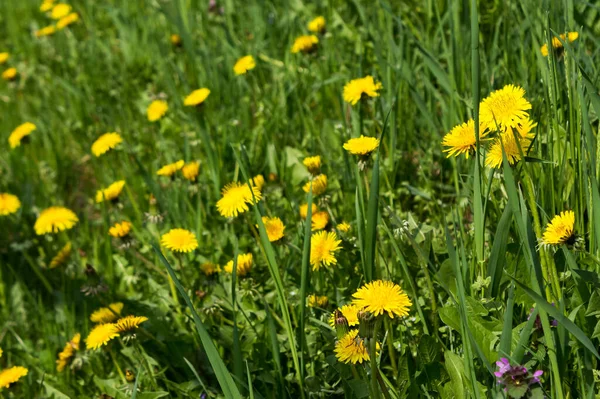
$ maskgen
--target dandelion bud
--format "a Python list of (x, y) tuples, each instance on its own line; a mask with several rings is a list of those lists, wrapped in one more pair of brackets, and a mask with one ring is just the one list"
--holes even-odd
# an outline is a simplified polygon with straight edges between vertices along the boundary
[(336, 332), (338, 339), (340, 339), (346, 335), (349, 329), (348, 322), (346, 318), (339, 309), (336, 309), (334, 313), (334, 324)]
[(359, 329), (359, 333), (361, 337), (368, 338), (372, 338), (373, 334), (374, 325), (376, 320), (375, 316), (369, 312), (361, 309), (358, 313)]

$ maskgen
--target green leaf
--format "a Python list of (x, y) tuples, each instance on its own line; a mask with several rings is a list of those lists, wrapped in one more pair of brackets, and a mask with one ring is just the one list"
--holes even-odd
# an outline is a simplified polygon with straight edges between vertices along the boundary
[(511, 276), (511, 277), (537, 304), (539, 306), (550, 315), (557, 320), (560, 325), (565, 328), (586, 348), (597, 358), (600, 359), (600, 356), (597, 351), (595, 346), (581, 329), (561, 313), (557, 308), (546, 301), (545, 299)]
[(444, 353), (445, 360), (444, 365), (450, 377), (453, 391), (455, 398), (466, 398), (464, 387), (466, 385), (463, 380), (464, 370), (464, 366), (462, 358), (447, 349)]
[(600, 295), (598, 294), (598, 290), (594, 290), (590, 298), (586, 311), (585, 316), (596, 316), (600, 315)]

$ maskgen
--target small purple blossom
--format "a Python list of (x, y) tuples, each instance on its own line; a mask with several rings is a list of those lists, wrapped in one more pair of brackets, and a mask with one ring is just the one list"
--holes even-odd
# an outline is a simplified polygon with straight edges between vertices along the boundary
[(532, 385), (541, 383), (539, 378), (543, 375), (543, 370), (538, 370), (532, 373), (528, 372), (526, 367), (519, 365), (511, 366), (509, 360), (506, 358), (502, 358), (496, 362), (498, 369), (494, 374), (497, 378), (497, 383), (503, 386), (509, 397), (516, 397), (520, 398), (525, 396), (530, 390)]

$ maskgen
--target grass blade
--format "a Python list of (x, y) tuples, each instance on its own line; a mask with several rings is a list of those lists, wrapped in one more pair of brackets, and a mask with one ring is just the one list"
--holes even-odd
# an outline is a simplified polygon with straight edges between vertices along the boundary
[(175, 284), (177, 289), (189, 308), (193, 318), (198, 334), (213, 370), (218, 380), (220, 386), (226, 398), (241, 399), (242, 397), (230, 373), (220, 356), (218, 351), (194, 307), (184, 288), (177, 277), (173, 269), (159, 248), (156, 244), (152, 244), (154, 250), (161, 261), (166, 268), (170, 276)]

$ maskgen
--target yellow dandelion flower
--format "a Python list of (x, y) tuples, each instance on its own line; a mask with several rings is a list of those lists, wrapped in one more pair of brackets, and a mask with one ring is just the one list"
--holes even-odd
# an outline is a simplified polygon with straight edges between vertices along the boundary
[[(242, 277), (249, 273), (252, 267), (253, 261), (253, 257), (252, 253), (242, 254), (238, 255), (237, 259), (236, 272), (237, 276)], [(226, 273), (232, 274), (234, 261), (230, 260), (223, 268)]]
[(5, 369), (0, 372), (0, 388), (9, 388), (10, 385), (19, 381), (20, 379), (28, 374), (28, 369), (24, 367), (18, 366), (13, 366), (13, 367)]
[(503, 148), (510, 166), (521, 160), (521, 152), (526, 155), (531, 143), (531, 139), (527, 137), (522, 138), (517, 142), (512, 134), (512, 130), (509, 129), (511, 133), (509, 134), (502, 134), (500, 138), (496, 139), (486, 154), (485, 164), (489, 167), (494, 168), (501, 168), (503, 161)]
[(185, 179), (189, 180), (190, 181), (195, 181), (199, 173), (199, 168), (200, 164), (199, 161), (191, 161), (183, 166), (182, 169), (182, 173)]
[[(299, 208), (299, 212), (300, 216), (302, 219), (306, 219), (307, 218), (308, 208), (308, 204), (301, 204)], [(311, 208), (311, 213), (314, 214), (316, 213), (318, 209), (316, 205), (313, 202)]]
[(115, 303), (111, 303), (108, 307), (103, 307), (98, 309), (91, 314), (90, 319), (92, 322), (101, 324), (110, 323), (114, 321), (119, 318), (123, 308), (123, 303), (119, 302)]
[(180, 46), (182, 42), (180, 35), (176, 34), (171, 34), (170, 37), (170, 41), (172, 45), (176, 46)]
[[(361, 309), (357, 306), (353, 304), (348, 304), (338, 308), (338, 309), (347, 321), (349, 327), (359, 326), (358, 313)], [(330, 317), (329, 322), (330, 325), (333, 329), (335, 326), (335, 312), (333, 312)]]
[(379, 139), (373, 137), (369, 137), (361, 135), (359, 138), (353, 138), (348, 140), (343, 146), (348, 152), (354, 155), (358, 155), (365, 156), (369, 154), (377, 149), (379, 145)]
[(326, 296), (320, 296), (312, 294), (310, 295), (309, 295), (307, 299), (308, 305), (310, 307), (316, 307), (323, 308), (327, 305), (328, 301), (328, 297)]
[(255, 187), (260, 191), (263, 189), (265, 182), (264, 176), (260, 174), (254, 176), (251, 181), (251, 184)]
[(156, 173), (156, 174), (160, 176), (164, 176), (168, 177), (172, 176), (178, 171), (182, 169), (185, 163), (183, 160), (177, 160), (179, 161), (169, 164), (168, 164), (160, 168)]
[(7, 81), (11, 81), (15, 79), (17, 75), (17, 69), (13, 67), (6, 69), (2, 74), (2, 78)]
[(115, 324), (109, 323), (104, 324), (100, 324), (93, 328), (86, 339), (86, 346), (88, 350), (92, 349), (96, 350), (100, 348), (114, 338), (119, 336), (119, 333)]
[(345, 101), (354, 105), (364, 97), (362, 96), (375, 97), (379, 96), (378, 90), (382, 89), (382, 84), (379, 82), (375, 83), (373, 76), (365, 76), (367, 77), (352, 80), (345, 85), (343, 91), (343, 97)]
[(317, 156), (306, 157), (303, 161), (303, 163), (311, 174), (316, 175), (318, 175), (320, 171), (321, 165), (321, 158), (318, 154)]
[(147, 117), (148, 121), (153, 122), (157, 121), (163, 117), (166, 113), (168, 109), (168, 105), (165, 101), (159, 100), (155, 100), (147, 107)]
[(130, 315), (125, 317), (124, 317), (115, 322), (115, 325), (118, 332), (121, 333), (129, 331), (136, 329), (144, 322), (148, 320), (148, 318), (144, 316), (136, 316)]
[(218, 272), (220, 272), (220, 266), (213, 263), (207, 262), (200, 265), (200, 267), (201, 271), (207, 276), (213, 275), (214, 274)]
[(344, 221), (337, 225), (337, 229), (342, 232), (346, 233), (346, 232), (350, 231), (351, 227), (352, 226), (348, 223)]
[[(569, 32), (566, 34), (560, 34), (560, 38), (564, 41), (572, 42), (578, 39), (580, 33), (576, 32)], [(553, 49), (558, 50), (563, 50), (563, 43), (556, 37), (552, 37), (552, 45)], [(548, 48), (547, 44), (543, 44), (540, 49), (541, 52), (544, 57), (548, 56)]]
[(312, 181), (308, 182), (303, 186), (303, 191), (307, 193), (310, 191), (311, 183), (312, 182), (312, 193), (315, 197), (324, 193), (327, 187), (328, 179), (325, 174), (320, 174), (314, 177), (313, 177)]
[(222, 196), (216, 204), (218, 210), (221, 215), (228, 218), (235, 217), (242, 213), (248, 211), (249, 207), (248, 205), (260, 200), (262, 198), (260, 190), (254, 185), (251, 190), (249, 186), (245, 183), (232, 182), (224, 187), (222, 190)]
[(78, 333), (76, 333), (69, 342), (67, 342), (62, 351), (58, 355), (58, 359), (56, 360), (57, 368), (57, 372), (62, 372), (70, 362), (70, 361), (78, 350), (80, 349), (80, 345), (81, 335)]
[(35, 36), (39, 38), (40, 37), (44, 37), (53, 35), (56, 31), (56, 26), (52, 25), (50, 25), (35, 31)]
[(320, 212), (316, 212), (312, 215), (311, 226), (311, 230), (314, 231), (321, 230), (325, 228), (329, 222), (329, 214), (325, 211), (318, 211)]
[(180, 228), (172, 229), (161, 237), (161, 245), (175, 252), (182, 252), (184, 253), (191, 252), (198, 247), (198, 243), (196, 237), (194, 233), (188, 230)]
[(17, 196), (9, 193), (0, 193), (0, 216), (6, 216), (11, 214), (16, 213), (21, 206), (21, 203)]
[(358, 363), (360, 364), (364, 361), (369, 361), (370, 359), (368, 351), (363, 339), (358, 336), (358, 329), (354, 329), (350, 331), (336, 343), (334, 351), (335, 351), (336, 357), (339, 361), (348, 364), (354, 364)]
[[(443, 137), (442, 145), (449, 147), (443, 151), (448, 153), (447, 157), (456, 156), (463, 154), (468, 159), (470, 155), (474, 153), (476, 149), (476, 141), (474, 125), (474, 120), (472, 119), (467, 122), (457, 125), (448, 133)], [(488, 133), (487, 129), (480, 123), (479, 134), (480, 141), (483, 141)]]
[(318, 37), (314, 35), (303, 35), (296, 38), (290, 51), (295, 54), (295, 53), (302, 52), (307, 53), (313, 51), (316, 47), (319, 42)]
[(52, 19), (58, 20), (66, 16), (70, 13), (71, 13), (72, 7), (69, 5), (65, 3), (60, 3), (58, 4), (57, 4), (52, 8), (51, 15), (50, 15)]
[(131, 222), (125, 221), (121, 221), (123, 222), (117, 223), (109, 228), (109, 235), (116, 238), (122, 238), (126, 236), (130, 233), (132, 226)]
[(10, 145), (11, 149), (13, 149), (19, 146), (24, 138), (28, 136), (37, 129), (36, 125), (30, 122), (25, 122), (14, 129), (11, 133), (8, 140)]
[(575, 215), (572, 210), (562, 212), (558, 215), (554, 216), (547, 226), (543, 234), (542, 244), (547, 246), (554, 245), (556, 246), (564, 244), (571, 245), (575, 244), (576, 236), (574, 233)]
[(57, 30), (61, 30), (70, 25), (78, 21), (79, 19), (79, 14), (74, 12), (69, 14), (62, 18), (57, 22), (56, 27)]
[(233, 68), (235, 74), (237, 75), (241, 75), (245, 74), (250, 70), (254, 69), (256, 67), (256, 63), (252, 55), (248, 55), (238, 59)]
[(34, 227), (37, 235), (41, 235), (51, 233), (56, 233), (64, 230), (68, 230), (75, 226), (79, 220), (75, 213), (68, 208), (55, 206), (46, 209), (41, 212), (36, 221)]
[(123, 141), (122, 137), (116, 132), (112, 132), (110, 133), (106, 133), (100, 136), (92, 145), (91, 150), (94, 155), (98, 157), (115, 148)]
[[(279, 240), (284, 237), (285, 226), (279, 217), (274, 217), (270, 218), (268, 217), (261, 217), (266, 230), (268, 238), (270, 242), (275, 242)], [(255, 226), (258, 228), (258, 225)]]
[(404, 293), (400, 286), (390, 281), (377, 280), (367, 283), (353, 294), (353, 304), (377, 316), (386, 313), (393, 319), (395, 315), (400, 317), (408, 315), (408, 311), (412, 304), (406, 293)]
[(7, 52), (0, 52), (0, 65), (2, 65), (7, 62), (10, 57), (10, 54)]
[(201, 88), (194, 91), (187, 96), (184, 100), (184, 105), (187, 106), (197, 106), (203, 103), (209, 95), (211, 91), (207, 88)]
[(44, 0), (42, 4), (40, 6), (40, 11), (42, 12), (46, 12), (51, 10), (54, 6), (55, 0)]
[(125, 185), (125, 180), (121, 180), (113, 183), (108, 187), (97, 191), (95, 199), (96, 203), (101, 203), (104, 201), (115, 201), (118, 197), (122, 191)]
[(338, 240), (335, 232), (328, 232), (323, 231), (312, 234), (311, 241), (310, 263), (315, 272), (324, 266), (329, 266), (337, 264), (337, 260), (335, 256), (336, 252), (341, 249), (341, 240)]
[(72, 250), (72, 246), (71, 242), (67, 242), (58, 252), (51, 260), (48, 266), (50, 268), (48, 269), (53, 269), (65, 263), (71, 254)]
[(528, 119), (528, 115), (527, 111), (531, 109), (531, 105), (525, 97), (525, 90), (521, 87), (510, 84), (500, 89), (493, 92), (481, 102), (480, 109), (480, 123), (484, 126), (489, 126), (493, 131), (498, 126), (502, 129), (509, 127), (515, 127), (524, 120)]
[(307, 27), (310, 32), (316, 33), (320, 33), (324, 32), (326, 25), (326, 21), (324, 17), (322, 16), (318, 16), (312, 20), (308, 23)]

